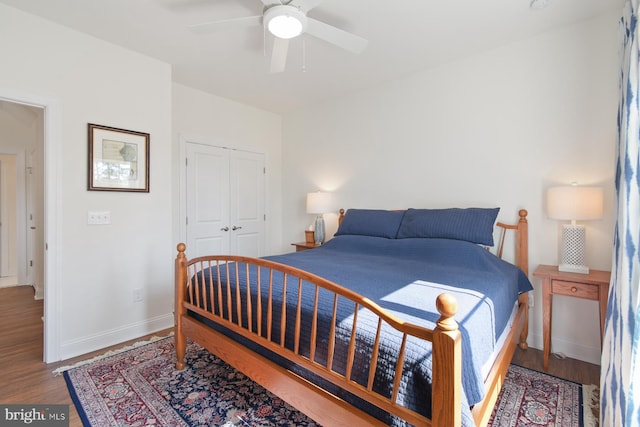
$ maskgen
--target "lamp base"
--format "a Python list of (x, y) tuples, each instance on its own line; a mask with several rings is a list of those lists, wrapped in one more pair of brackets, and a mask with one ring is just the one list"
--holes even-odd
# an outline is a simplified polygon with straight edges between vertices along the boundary
[(562, 272), (567, 272), (583, 274), (589, 274), (589, 269), (587, 266), (581, 265), (563, 264), (558, 265), (558, 270)]
[(325, 239), (325, 226), (323, 216), (322, 214), (318, 214), (315, 221), (314, 230), (314, 236), (315, 244), (318, 246), (323, 244)]
[(585, 274), (589, 274), (589, 268), (585, 265), (585, 225), (565, 224), (562, 227), (562, 248), (561, 261), (558, 267), (559, 271)]

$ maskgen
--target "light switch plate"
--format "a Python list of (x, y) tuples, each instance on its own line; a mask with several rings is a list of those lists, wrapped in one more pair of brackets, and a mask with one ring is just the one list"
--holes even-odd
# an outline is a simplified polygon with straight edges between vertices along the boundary
[(87, 222), (90, 225), (105, 225), (110, 224), (110, 211), (99, 211), (101, 212), (93, 211), (88, 211), (88, 215)]

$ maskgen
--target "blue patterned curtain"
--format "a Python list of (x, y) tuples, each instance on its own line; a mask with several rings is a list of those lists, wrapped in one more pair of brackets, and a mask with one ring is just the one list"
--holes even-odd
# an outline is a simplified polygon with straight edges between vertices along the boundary
[(638, 0), (629, 0), (625, 5), (620, 25), (620, 56), (621, 68), (619, 85), (620, 99), (618, 110), (618, 144), (615, 183), (617, 200), (617, 218), (614, 236), (612, 275), (603, 346), (601, 378), (601, 423), (602, 427), (617, 426), (640, 426), (640, 309), (639, 304), (640, 268), (639, 250), (640, 240), (640, 185), (639, 166), (640, 126), (639, 75), (640, 57), (638, 41)]

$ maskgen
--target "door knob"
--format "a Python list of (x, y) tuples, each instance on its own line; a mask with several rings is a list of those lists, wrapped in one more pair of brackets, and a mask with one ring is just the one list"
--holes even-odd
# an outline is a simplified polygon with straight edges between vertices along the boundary
[(235, 224), (232, 228), (233, 231), (237, 230), (242, 229), (242, 226), (235, 226)]
[(219, 230), (224, 231), (229, 231), (229, 227), (227, 226), (224, 227)]

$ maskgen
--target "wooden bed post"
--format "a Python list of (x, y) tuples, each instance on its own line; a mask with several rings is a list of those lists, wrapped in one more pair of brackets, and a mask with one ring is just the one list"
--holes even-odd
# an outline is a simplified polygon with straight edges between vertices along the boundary
[(519, 212), (519, 220), (517, 226), (517, 256), (516, 263), (521, 270), (528, 276), (528, 223), (527, 219), (528, 211), (522, 208)]
[(450, 294), (442, 293), (437, 298), (436, 305), (440, 315), (433, 333), (433, 340), (432, 369), (433, 373), (432, 394), (432, 426), (460, 426), (462, 422), (461, 403), (462, 386), (461, 335), (454, 317), (458, 307), (457, 299)]
[[(528, 224), (527, 217), (528, 213), (526, 209), (521, 209), (519, 212), (519, 221), (517, 225), (517, 264), (524, 273), (528, 276)], [(524, 325), (521, 332), (519, 346), (523, 350), (528, 349), (527, 339), (528, 337), (528, 307), (528, 292), (519, 296), (519, 302), (524, 307), (525, 315)]]
[(177, 245), (178, 254), (175, 261), (175, 292), (174, 301), (175, 307), (174, 311), (175, 321), (175, 329), (174, 334), (175, 338), (176, 362), (176, 369), (181, 370), (185, 368), (186, 337), (183, 333), (182, 326), (182, 317), (185, 313), (183, 303), (186, 292), (187, 271), (185, 251), (187, 247), (183, 242)]

